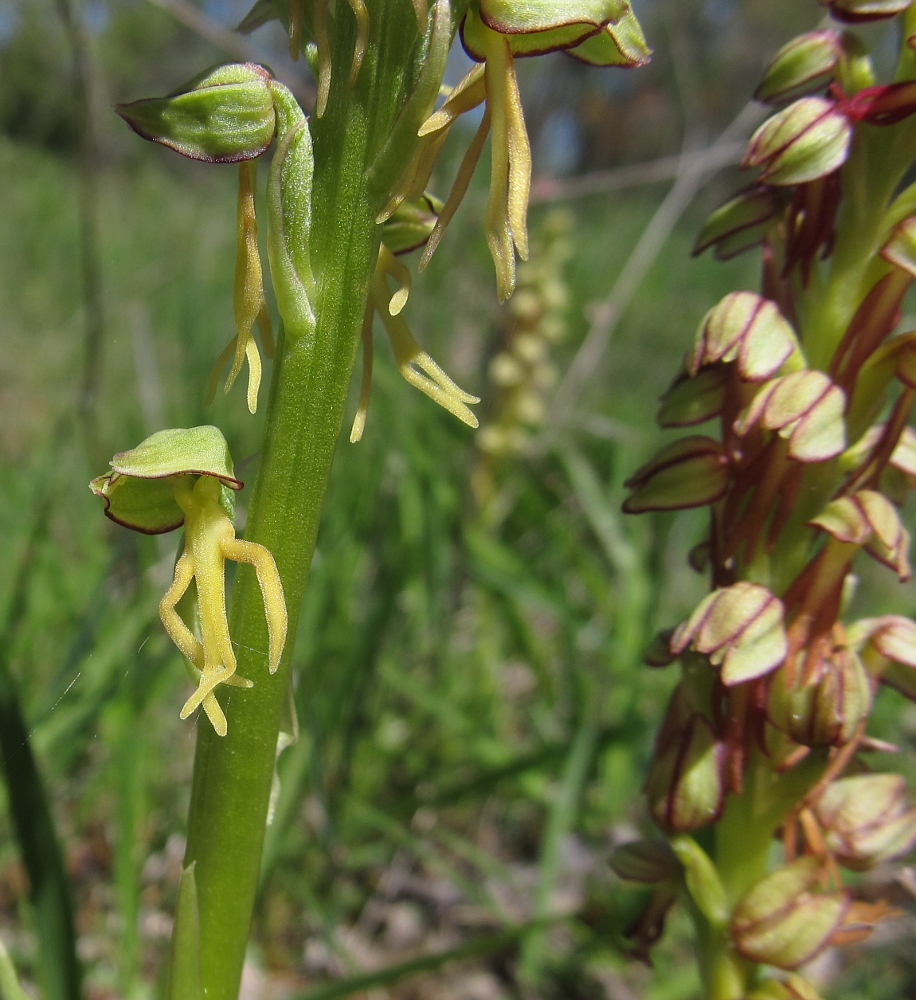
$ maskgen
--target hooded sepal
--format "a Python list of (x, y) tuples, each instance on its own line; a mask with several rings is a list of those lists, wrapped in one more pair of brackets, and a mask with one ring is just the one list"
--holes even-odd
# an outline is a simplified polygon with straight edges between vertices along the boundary
[(739, 437), (745, 436), (754, 425), (758, 424), (788, 440), (789, 456), (801, 462), (820, 462), (841, 454), (846, 446), (844, 414), (846, 397), (842, 390), (824, 373), (818, 370), (805, 370), (779, 377), (765, 384), (735, 423), (734, 430)]
[(882, 494), (873, 490), (860, 490), (850, 496), (841, 497), (831, 502), (820, 515), (809, 522), (812, 526), (820, 527), (839, 542), (862, 546), (875, 558), (895, 571), (902, 581), (908, 579), (912, 575), (909, 560), (910, 534), (903, 526), (898, 512), (892, 503)]
[(765, 237), (767, 224), (777, 214), (778, 200), (773, 190), (763, 185), (754, 185), (741, 192), (719, 207), (707, 218), (693, 247), (692, 254), (696, 256), (713, 246), (716, 259), (727, 260), (762, 242)]
[(749, 290), (728, 294), (705, 315), (698, 328), (693, 351), (687, 358), (686, 369), (691, 376), (697, 375), (702, 367), (719, 362), (736, 362), (738, 373), (744, 381), (755, 382), (771, 378), (796, 352), (800, 357), (800, 349), (794, 331), (775, 303)]
[(910, 851), (916, 842), (916, 809), (908, 809), (905, 780), (898, 774), (865, 774), (843, 778), (830, 783), (818, 800), (815, 809), (816, 816), (825, 833), (825, 844), (837, 861), (845, 867), (858, 871), (865, 871)]
[(206, 425), (188, 429), (170, 429), (155, 433), (135, 448), (115, 455), (111, 461), (112, 471), (93, 480), (89, 488), (105, 502), (105, 515), (117, 523), (145, 534), (161, 534), (172, 530), (184, 524), (185, 514), (175, 499), (173, 482), (176, 478), (200, 475), (214, 477), (221, 483), (220, 498), (230, 517), (232, 510), (231, 490), (241, 490), (243, 483), (234, 476), (233, 464), (226, 441), (218, 428)]
[(689, 618), (674, 631), (671, 640), (671, 652), (679, 656), (689, 648), (708, 656), (711, 664), (720, 668), (722, 682), (729, 687), (767, 674), (783, 662), (789, 652), (784, 623), (784, 608), (782, 602), (766, 588), (758, 584), (742, 581), (728, 587), (716, 589), (704, 599)]
[(820, 0), (822, 5), (828, 7), (832, 17), (839, 21), (849, 23), (860, 23), (891, 18), (901, 13), (909, 7), (913, 0)]
[(165, 145), (190, 158), (217, 163), (236, 162), (260, 156), (268, 147), (274, 136), (276, 120), (270, 85), (271, 76), (265, 68), (253, 63), (221, 65), (198, 76), (165, 98), (145, 99), (117, 106), (117, 112), (137, 134), (146, 139)]

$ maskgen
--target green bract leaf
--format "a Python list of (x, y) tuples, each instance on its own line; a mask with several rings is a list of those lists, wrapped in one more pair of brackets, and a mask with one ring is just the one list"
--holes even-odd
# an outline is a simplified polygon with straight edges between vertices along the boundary
[(567, 54), (587, 64), (605, 67), (615, 66), (629, 68), (645, 65), (651, 58), (652, 50), (648, 47), (641, 26), (630, 8), (618, 22), (609, 24), (600, 32), (587, 38), (580, 44), (568, 50)]
[(274, 135), (276, 120), (268, 70), (253, 63), (224, 65), (207, 71), (165, 98), (146, 99), (118, 106), (116, 110), (132, 129), (144, 138), (167, 146), (188, 157), (209, 162), (236, 162), (260, 156), (268, 147)]
[(691, 836), (680, 836), (673, 839), (671, 846), (684, 868), (687, 889), (699, 909), (713, 927), (722, 927), (727, 923), (728, 907), (726, 893), (715, 867), (709, 856)]
[(754, 96), (759, 102), (778, 103), (791, 96), (800, 96), (800, 92), (806, 88), (811, 89), (823, 85), (824, 78), (833, 70), (843, 53), (840, 36), (837, 31), (827, 29), (808, 33), (795, 38), (781, 48), (771, 62)]
[(174, 496), (174, 479), (202, 474), (218, 479), (223, 487), (220, 500), (231, 518), (232, 513), (231, 490), (240, 490), (244, 484), (234, 476), (232, 460), (224, 436), (215, 426), (201, 426), (189, 429), (173, 429), (157, 432), (134, 449), (115, 455), (111, 463), (113, 472), (96, 478), (90, 485), (91, 490), (105, 501), (105, 514), (115, 522), (143, 533), (156, 534), (168, 532), (184, 524), (184, 515)]
[(165, 996), (167, 1000), (202, 1000), (199, 908), (194, 871), (195, 863), (191, 863), (181, 874), (172, 939), (171, 958)]

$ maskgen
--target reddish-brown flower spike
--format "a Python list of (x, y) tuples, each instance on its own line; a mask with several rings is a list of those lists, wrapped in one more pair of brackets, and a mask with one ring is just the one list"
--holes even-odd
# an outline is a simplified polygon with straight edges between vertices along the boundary
[(834, 101), (819, 97), (805, 97), (795, 102), (766, 121), (753, 135), (741, 165), (742, 169), (757, 166), (762, 168), (760, 180), (773, 186), (790, 186), (809, 182), (828, 175), (842, 166), (848, 155), (853, 126)]
[(828, 785), (818, 801), (815, 810), (817, 818), (826, 833), (826, 846), (841, 865), (856, 871), (865, 871), (883, 862), (908, 852), (916, 843), (916, 809), (907, 809), (906, 782), (899, 774), (867, 774), (843, 778)]
[(705, 315), (699, 326), (693, 351), (687, 358), (686, 369), (689, 375), (696, 376), (702, 367), (718, 362), (737, 362), (738, 373), (744, 381), (761, 381), (774, 375), (798, 349), (797, 339), (792, 328), (775, 303), (749, 291), (729, 293)]
[(781, 437), (789, 440), (789, 456), (801, 462), (820, 462), (841, 454), (846, 446), (844, 421), (845, 395), (824, 372), (816, 370), (797, 372), (772, 380), (762, 388), (734, 426), (735, 433), (741, 438), (758, 422), (767, 430), (777, 431)]
[(763, 80), (754, 93), (754, 98), (760, 102), (777, 104), (794, 97), (799, 97), (823, 87), (843, 54), (841, 36), (836, 30), (825, 29), (807, 33), (793, 39), (777, 52), (766, 71)]
[(830, 942), (833, 935), (842, 923), (850, 904), (848, 893), (844, 891), (826, 892), (815, 891), (824, 873), (824, 858), (806, 855), (761, 880), (740, 900), (733, 913), (729, 932), (737, 951), (749, 961), (762, 963), (788, 970), (794, 970), (815, 958)]
[(765, 675), (781, 664), (786, 658), (788, 646), (784, 625), (784, 608), (782, 602), (765, 587), (744, 580), (731, 586), (715, 590), (704, 599), (687, 621), (676, 629), (671, 640), (671, 652), (679, 655), (689, 648), (708, 656), (712, 665), (721, 667), (721, 678), (724, 685), (731, 686)]
[(649, 511), (687, 509), (712, 503), (724, 496), (728, 483), (728, 463), (720, 444), (711, 438), (695, 435), (680, 440), (666, 447), (627, 480), (624, 486), (633, 491), (621, 507), (625, 513), (640, 513)]
[(811, 526), (820, 527), (842, 543), (864, 546), (866, 551), (876, 559), (895, 571), (902, 581), (909, 579), (911, 572), (909, 561), (910, 534), (903, 526), (896, 508), (879, 492), (872, 490), (860, 490), (850, 496), (842, 497), (831, 502), (820, 515), (809, 522)]

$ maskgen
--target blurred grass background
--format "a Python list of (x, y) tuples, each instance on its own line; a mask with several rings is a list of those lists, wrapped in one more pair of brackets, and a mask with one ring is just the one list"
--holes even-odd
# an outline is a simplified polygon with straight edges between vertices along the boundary
[[(645, 669), (640, 655), (655, 631), (687, 615), (706, 587), (684, 562), (703, 529), (702, 513), (622, 518), (622, 480), (663, 441), (653, 415), (702, 314), (730, 289), (756, 286), (754, 255), (724, 265), (688, 257), (698, 223), (740, 181), (734, 170), (710, 171), (657, 238), (630, 299), (618, 283), (672, 181), (622, 186), (620, 169), (710, 144), (743, 107), (770, 52), (820, 16), (814, 0), (646, 0), (637, 8), (657, 56), (648, 70), (598, 73), (560, 57), (525, 63), (522, 78), (542, 193), (530, 216), (536, 251), (517, 304), (499, 308), (481, 230), (485, 170), (427, 272), (415, 282), (405, 316), (420, 341), (463, 387), (480, 394), (484, 438), (476, 436), (401, 380), (380, 338), (367, 432), (358, 446), (341, 440), (295, 652), (300, 740), (279, 759), (280, 790), (268, 838), (244, 997), (365, 995), (468, 1000), (539, 997), (686, 1000), (699, 996), (685, 923), (676, 914), (651, 971), (628, 957), (622, 934), (645, 898), (609, 871), (609, 850), (646, 828), (640, 782), (673, 674)], [(0, 659), (15, 680), (65, 852), (89, 997), (147, 998), (160, 991), (183, 843), (195, 727), (177, 718), (189, 681), (155, 614), (180, 538), (136, 536), (106, 521), (86, 485), (109, 457), (162, 427), (217, 423), (227, 435), (242, 479), (252, 478), (262, 419), (248, 417), (240, 389), (204, 407), (210, 365), (232, 334), (235, 170), (185, 162), (128, 134), (110, 111), (111, 102), (166, 92), (203, 67), (229, 57), (174, 16), (189, 6), (163, 0), (112, 0), (72, 5), (90, 60), (88, 113), (96, 141), (87, 168), (97, 182), (96, 253), (101, 307), (97, 399), (81, 407), (91, 314), (83, 282), (85, 189), (72, 37), (52, 0), (3, 0), (0, 20)], [(831, 998), (916, 996), (911, 870), (872, 875), (864, 891), (889, 895), (910, 913), (872, 943), (821, 960), (816, 973)], [(0, 791), (0, 932), (28, 983), (41, 983), (33, 919), (4, 793)], [(608, 349), (560, 409), (555, 387), (609, 300), (619, 309)], [(911, 779), (916, 730), (915, 710), (890, 697), (879, 704), (875, 734), (898, 741)], [(861, 610), (916, 611), (916, 592), (863, 567)], [(249, 41), (280, 72), (297, 75), (276, 33)], [(212, 25), (233, 25), (245, 7), (227, 0), (192, 7)], [(462, 148), (456, 141), (435, 182), (443, 194)], [(580, 177), (590, 178), (598, 192), (572, 198)]]

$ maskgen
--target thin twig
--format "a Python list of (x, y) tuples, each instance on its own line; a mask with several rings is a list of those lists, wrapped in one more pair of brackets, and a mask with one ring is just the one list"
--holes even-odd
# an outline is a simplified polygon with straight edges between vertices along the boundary
[[(262, 63), (264, 56), (258, 47), (252, 44), (244, 37), (214, 20), (186, 0), (147, 0), (150, 4), (168, 13), (176, 20), (201, 38), (233, 58), (248, 62)], [(304, 107), (310, 108), (314, 105), (316, 97), (315, 87), (298, 75), (284, 70), (270, 67), (275, 77), (290, 89)]]

